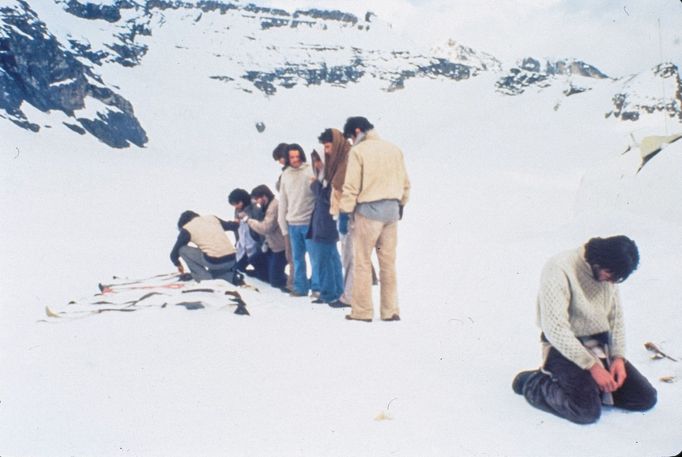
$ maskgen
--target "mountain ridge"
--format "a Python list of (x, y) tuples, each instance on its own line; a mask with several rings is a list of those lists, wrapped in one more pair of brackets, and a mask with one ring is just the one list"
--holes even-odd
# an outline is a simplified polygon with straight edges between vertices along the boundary
[[(634, 122), (654, 112), (660, 112), (682, 123), (682, 82), (678, 67), (672, 63), (662, 63), (650, 70), (626, 77), (610, 77), (592, 65), (578, 59), (541, 59), (525, 57), (506, 69), (501, 61), (489, 54), (462, 45), (453, 40), (430, 48), (410, 43), (397, 45), (390, 27), (369, 10), (363, 17), (337, 10), (310, 9), (293, 11), (212, 0), (189, 1), (171, 0), (114, 0), (108, 3), (71, 0), (55, 0), (46, 14), (58, 18), (53, 21), (44, 19), (23, 0), (5, 0), (6, 6), (0, 6), (0, 116), (22, 128), (37, 132), (42, 128), (27, 116), (21, 106), (25, 102), (44, 112), (62, 111), (70, 120), (63, 125), (81, 135), (88, 133), (112, 147), (144, 146), (149, 140), (130, 103), (106, 77), (113, 67), (133, 68), (143, 64), (156, 35), (169, 26), (182, 32), (171, 37), (175, 51), (205, 52), (206, 78), (218, 81), (232, 89), (269, 97), (295, 86), (330, 85), (341, 88), (368, 80), (378, 81), (382, 90), (389, 92), (403, 89), (413, 79), (437, 79), (456, 82), (491, 73), (497, 77), (492, 89), (502, 96), (521, 96), (529, 90), (541, 91), (556, 85), (564, 87), (563, 94), (567, 97), (590, 91), (599, 84), (610, 84), (613, 95), (604, 108), (604, 117)], [(98, 109), (86, 110), (89, 98), (97, 101)], [(213, 34), (209, 42), (191, 35)], [(68, 30), (58, 32), (50, 28), (55, 25)], [(662, 96), (657, 93), (660, 83), (665, 86)]]

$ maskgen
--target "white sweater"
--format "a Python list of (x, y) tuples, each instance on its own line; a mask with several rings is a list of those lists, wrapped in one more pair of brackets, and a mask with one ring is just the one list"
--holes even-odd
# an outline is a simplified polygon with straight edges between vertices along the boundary
[(314, 206), (315, 198), (310, 186), (313, 175), (312, 168), (308, 163), (304, 163), (298, 168), (288, 167), (281, 176), (278, 221), (283, 235), (288, 235), (288, 225), (309, 225)]
[(595, 357), (585, 348), (577, 338), (604, 332), (611, 332), (610, 352), (612, 357), (624, 357), (625, 341), (622, 311), (617, 286), (609, 282), (599, 282), (593, 278), (591, 266), (584, 260), (584, 247), (556, 255), (549, 260), (542, 271), (540, 289), (537, 300), (537, 322), (549, 342), (564, 356), (583, 369), (589, 369), (596, 361)]

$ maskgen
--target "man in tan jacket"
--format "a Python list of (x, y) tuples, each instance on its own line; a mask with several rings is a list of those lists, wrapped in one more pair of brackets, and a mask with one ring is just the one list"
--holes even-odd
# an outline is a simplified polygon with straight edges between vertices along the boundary
[(344, 127), (344, 136), (352, 140), (353, 146), (350, 151), (340, 204), (340, 233), (346, 232), (349, 214), (354, 218), (354, 228), (352, 238), (354, 263), (353, 268), (354, 281), (351, 313), (345, 317), (350, 320), (371, 321), (373, 317), (371, 255), (376, 248), (380, 272), (380, 319), (387, 321), (400, 321), (397, 292), (397, 282), (395, 265), (397, 240), (397, 222), (402, 216), (402, 209), (408, 200), (410, 186), (401, 149), (380, 138), (369, 121), (363, 117), (349, 117)]

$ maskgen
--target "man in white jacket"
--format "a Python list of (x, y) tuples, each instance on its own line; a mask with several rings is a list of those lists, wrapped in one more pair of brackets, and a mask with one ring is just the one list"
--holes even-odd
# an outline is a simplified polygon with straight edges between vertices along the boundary
[(544, 360), (541, 369), (521, 372), (514, 379), (512, 387), (515, 392), (524, 396), (531, 405), (579, 424), (593, 423), (600, 418), (602, 403), (629, 410), (644, 411), (653, 407), (657, 399), (656, 389), (625, 359), (625, 340), (623, 318), (617, 284), (625, 280), (638, 267), (639, 255), (636, 243), (627, 237), (621, 235), (607, 238), (592, 238), (582, 247), (553, 256), (543, 269), (537, 303), (537, 322), (542, 331), (543, 356)]
[(311, 285), (307, 275), (306, 252), (310, 252), (310, 240), (306, 238), (315, 202), (315, 197), (310, 187), (311, 182), (314, 176), (311, 166), (307, 163), (305, 154), (301, 146), (297, 144), (289, 144), (288, 161), (289, 165), (282, 174), (280, 184), (280, 202), (278, 214), (278, 221), (282, 234), (288, 237), (291, 244), (294, 267), (294, 288), (291, 292), (291, 296), (307, 296)]

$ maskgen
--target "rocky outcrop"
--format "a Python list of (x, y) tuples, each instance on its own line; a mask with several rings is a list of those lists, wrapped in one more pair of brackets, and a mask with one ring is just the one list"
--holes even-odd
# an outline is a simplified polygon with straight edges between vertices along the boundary
[[(568, 60), (546, 61), (543, 63), (531, 57), (527, 57), (520, 62), (516, 67), (512, 67), (506, 75), (499, 79), (496, 83), (496, 90), (501, 93), (508, 95), (517, 95), (521, 94), (530, 87), (545, 88), (550, 86), (556, 78), (560, 76), (569, 77), (579, 77), (597, 79), (605, 79), (609, 77), (595, 67), (579, 60)], [(573, 91), (572, 94), (577, 92)]]
[(677, 66), (672, 63), (664, 63), (656, 66), (649, 71), (626, 79), (620, 91), (612, 97), (613, 109), (606, 114), (607, 118), (611, 116), (628, 121), (638, 121), (642, 115), (659, 112), (682, 122), (682, 80)]
[[(47, 29), (45, 25), (25, 1), (19, 0), (13, 6), (0, 8), (0, 95), (0, 106), (7, 114), (8, 118), (20, 126), (35, 131), (39, 131), (39, 125), (29, 122), (20, 106), (25, 102), (44, 112), (55, 110), (61, 111), (102, 141), (114, 147), (123, 147), (133, 144), (142, 146), (148, 141), (145, 132), (134, 115), (132, 106), (127, 100), (104, 85), (101, 78), (77, 59), (73, 52), (65, 48)], [(104, 111), (95, 113), (95, 120), (79, 113), (86, 105), (88, 97), (97, 100), (105, 106)]]

